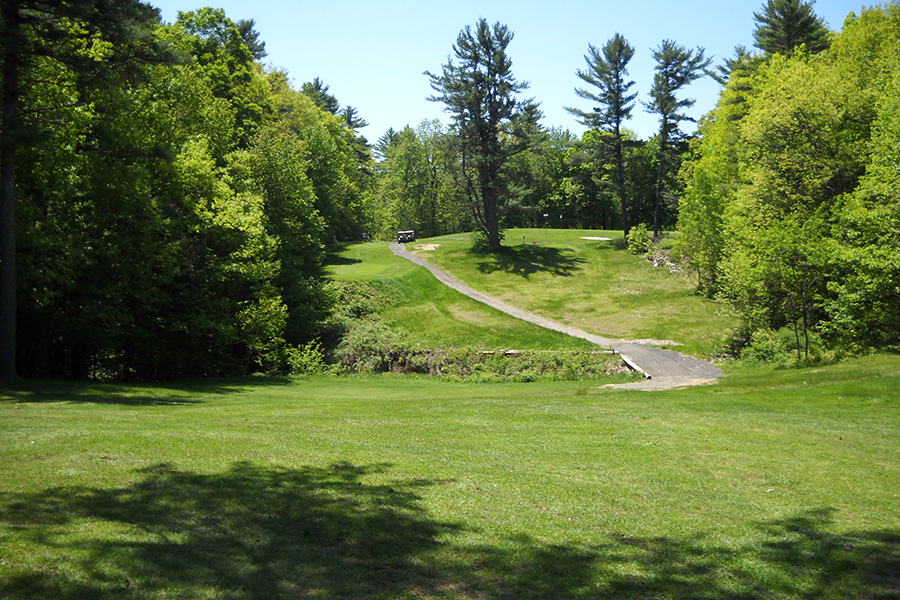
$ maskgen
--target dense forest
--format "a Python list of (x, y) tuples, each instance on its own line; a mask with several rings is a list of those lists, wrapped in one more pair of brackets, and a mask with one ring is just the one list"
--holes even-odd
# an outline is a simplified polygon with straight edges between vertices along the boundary
[[(340, 295), (321, 275), (327, 250), (338, 242), (392, 238), (398, 228), (415, 228), (421, 237), (480, 230), (489, 250), (500, 247), (503, 228), (540, 226), (616, 229), (647, 226), (656, 238), (677, 228), (675, 253), (696, 276), (699, 292), (726, 300), (742, 317), (732, 350), (787, 336), (798, 354), (831, 343), (883, 348), (900, 345), (900, 54), (900, 2), (866, 9), (832, 33), (801, 0), (769, 0), (756, 15), (755, 49), (736, 48), (736, 56), (714, 70), (701, 47), (691, 51), (667, 39), (654, 52), (657, 68), (648, 108), (660, 117), (659, 135), (643, 141), (626, 128), (635, 97), (626, 69), (634, 49), (618, 34), (601, 47), (589, 45), (570, 113), (588, 128), (582, 136), (541, 126), (538, 105), (518, 98), (527, 86), (516, 81), (505, 49), (513, 32), (482, 21), (460, 33), (450, 62), (427, 77), (453, 119), (391, 129), (372, 143), (361, 134), (367, 123), (354, 107), (342, 105), (320, 78), (293, 88), (288, 72), (262, 65), (266, 47), (252, 20), (233, 21), (220, 9), (181, 12), (174, 23), (163, 23), (157, 10), (137, 0), (86, 0), (70, 4), (33, 0), (8, 0), (2, 7), (0, 172), (0, 376), (151, 379), (258, 372), (288, 372), (323, 333)], [(684, 133), (685, 86), (700, 76), (713, 76), (723, 84), (719, 104), (690, 137)]]

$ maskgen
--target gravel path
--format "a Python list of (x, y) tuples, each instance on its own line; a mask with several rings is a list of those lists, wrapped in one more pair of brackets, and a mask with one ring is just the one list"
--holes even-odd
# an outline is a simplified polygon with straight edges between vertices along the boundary
[(510, 315), (545, 328), (590, 341), (602, 347), (612, 349), (620, 353), (627, 364), (645, 375), (645, 381), (613, 386), (618, 388), (652, 390), (669, 389), (710, 383), (723, 376), (722, 371), (710, 363), (678, 352), (658, 348), (630, 341), (602, 337), (559, 323), (505, 303), (493, 297), (473, 289), (424, 259), (409, 252), (403, 244), (393, 243), (389, 246), (393, 253), (429, 270), (437, 279), (454, 289), (478, 301)]

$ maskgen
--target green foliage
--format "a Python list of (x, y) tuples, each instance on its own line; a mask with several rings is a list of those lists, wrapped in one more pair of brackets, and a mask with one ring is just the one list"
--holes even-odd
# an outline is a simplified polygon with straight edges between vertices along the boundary
[[(22, 138), (18, 152), (18, 367), (27, 376), (164, 379), (188, 376), (289, 370), (288, 357), (314, 338), (331, 300), (322, 285), (322, 263), (327, 242), (358, 230), (367, 163), (352, 129), (289, 86), (283, 72), (266, 73), (253, 57), (264, 49), (250, 22), (235, 24), (216, 8), (180, 13), (177, 23), (161, 25), (152, 10), (139, 23), (125, 3), (107, 7), (114, 23), (66, 4), (37, 14), (15, 5), (53, 36), (53, 52), (37, 54), (21, 67), (21, 106), (28, 114), (43, 115), (55, 123), (44, 135)], [(161, 60), (150, 51), (158, 45), (170, 48), (181, 60)]]
[(657, 173), (653, 230), (654, 238), (659, 239), (663, 221), (664, 205), (671, 203), (673, 185), (672, 176), (677, 172), (676, 157), (678, 153), (677, 143), (680, 136), (680, 124), (689, 118), (682, 112), (694, 104), (696, 100), (678, 97), (681, 90), (687, 85), (701, 77), (711, 63), (711, 59), (704, 56), (704, 49), (689, 50), (666, 38), (652, 54), (656, 63), (653, 85), (650, 92), (651, 100), (648, 106), (649, 111), (659, 115), (660, 127), (658, 136)]
[(344, 336), (334, 354), (338, 368), (345, 373), (394, 373), (417, 374), (483, 382), (519, 382), (581, 380), (599, 379), (625, 372), (618, 357), (596, 351), (584, 351), (486, 350), (479, 346), (472, 347), (428, 348), (413, 343), (405, 336), (390, 328), (380, 318), (355, 322)]
[(727, 196), (716, 182), (716, 175), (710, 172), (710, 166), (705, 163), (692, 165), (691, 183), (679, 205), (678, 229), (681, 234), (676, 241), (676, 248), (683, 260), (691, 264), (696, 271), (698, 289), (710, 297), (714, 295), (718, 288), (719, 264), (722, 260), (725, 248), (725, 243), (722, 224)]
[(765, 364), (777, 369), (798, 368), (828, 364), (832, 364), (846, 357), (848, 352), (840, 347), (828, 348), (823, 340), (816, 333), (810, 334), (809, 347), (805, 353), (798, 355), (796, 337), (796, 331), (791, 327), (786, 327), (779, 330), (763, 329), (756, 332), (750, 344), (743, 349), (740, 356), (743, 361), (750, 363)]
[(801, 44), (810, 52), (817, 53), (827, 49), (831, 43), (830, 33), (822, 19), (813, 12), (813, 3), (802, 0), (767, 0), (761, 13), (753, 13), (756, 26), (753, 33), (754, 45), (769, 55), (780, 54), (790, 57)]
[(646, 224), (641, 223), (631, 228), (626, 238), (626, 243), (629, 250), (634, 254), (641, 255), (645, 255), (651, 252), (654, 246), (654, 241), (651, 232), (649, 232)]
[(630, 222), (628, 212), (625, 173), (625, 160), (623, 152), (623, 124), (630, 118), (637, 93), (630, 93), (634, 81), (626, 81), (628, 74), (627, 67), (634, 53), (634, 47), (627, 43), (624, 37), (617, 33), (599, 50), (593, 46), (589, 46), (589, 54), (585, 56), (588, 70), (576, 72), (580, 79), (596, 88), (596, 92), (576, 87), (576, 94), (580, 97), (594, 102), (598, 105), (591, 111), (566, 108), (569, 112), (577, 116), (582, 124), (593, 130), (600, 130), (610, 135), (591, 136), (595, 143), (589, 147), (593, 160), (605, 155), (613, 163), (612, 187), (619, 200), (622, 227), (627, 237), (630, 229)]
[(453, 176), (455, 160), (452, 135), (438, 121), (425, 121), (415, 130), (409, 127), (392, 135), (390, 141), (381, 151), (384, 158), (378, 165), (378, 183), (372, 198), (375, 234), (382, 239), (394, 239), (398, 230), (414, 229), (419, 237), (428, 237), (470, 230), (473, 226), (470, 213), (454, 185)]
[(291, 375), (320, 375), (329, 372), (332, 368), (325, 362), (325, 354), (321, 343), (317, 340), (312, 340), (300, 346), (287, 348), (287, 362)]
[(831, 46), (814, 55), (801, 44), (793, 53), (742, 59), (732, 71), (715, 113), (702, 125), (703, 141), (681, 173), (689, 186), (681, 204), (679, 249), (697, 270), (699, 288), (709, 294), (717, 291), (727, 298), (740, 316), (742, 337), (757, 339), (763, 330), (789, 328), (794, 338), (793, 348), (801, 359), (809, 359), (815, 350), (814, 338), (819, 334), (830, 344), (855, 348), (896, 346), (900, 341), (896, 307), (898, 302), (897, 273), (898, 234), (897, 205), (897, 74), (900, 69), (895, 50), (900, 34), (900, 15), (896, 4), (866, 10), (846, 21), (844, 31), (834, 36)]

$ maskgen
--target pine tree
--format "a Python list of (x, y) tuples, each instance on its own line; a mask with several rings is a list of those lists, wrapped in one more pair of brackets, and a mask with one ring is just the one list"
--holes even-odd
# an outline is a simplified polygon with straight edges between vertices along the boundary
[(480, 19), (474, 29), (468, 26), (460, 33), (453, 47), (458, 63), (451, 61), (444, 65), (440, 76), (426, 72), (436, 93), (430, 100), (443, 102), (452, 115), (460, 142), (463, 184), (476, 220), (485, 236), (489, 250), (501, 248), (500, 211), (509, 194), (504, 175), (505, 167), (509, 158), (533, 145), (533, 137), (540, 114), (537, 104), (531, 99), (522, 101), (515, 99), (518, 93), (528, 88), (527, 83), (517, 81), (512, 73), (512, 62), (505, 52), (514, 35), (506, 26), (499, 23), (490, 26), (485, 19)]
[(611, 136), (593, 136), (596, 143), (592, 149), (594, 155), (605, 156), (611, 155), (615, 164), (614, 187), (620, 202), (623, 232), (627, 236), (630, 228), (626, 198), (623, 149), (622, 124), (630, 118), (637, 93), (628, 93), (635, 82), (626, 80), (628, 75), (627, 66), (634, 53), (634, 49), (618, 32), (600, 50), (589, 44), (589, 54), (585, 56), (588, 69), (576, 72), (579, 78), (598, 89), (596, 93), (579, 87), (575, 89), (577, 96), (598, 104), (591, 112), (567, 107), (567, 111), (578, 117), (579, 121), (588, 128), (608, 132)]
[(651, 101), (648, 106), (650, 112), (658, 114), (660, 118), (660, 130), (658, 136), (658, 168), (656, 202), (653, 227), (654, 231), (654, 238), (658, 240), (661, 227), (662, 205), (667, 192), (666, 182), (671, 170), (673, 143), (680, 135), (680, 123), (691, 118), (683, 114), (683, 110), (691, 107), (696, 101), (692, 99), (679, 99), (677, 94), (684, 87), (702, 76), (711, 63), (711, 59), (705, 57), (703, 48), (688, 50), (671, 40), (664, 40), (658, 49), (653, 51), (653, 56), (657, 64), (651, 93)]
[(754, 13), (754, 19), (757, 24), (753, 35), (756, 47), (770, 55), (778, 53), (791, 57), (795, 48), (804, 43), (809, 52), (818, 53), (830, 47), (830, 33), (823, 20), (814, 13), (812, 3), (801, 0), (768, 0), (761, 13)]
[(302, 84), (301, 88), (301, 92), (311, 98), (319, 108), (336, 116), (341, 108), (336, 97), (328, 93), (330, 87), (324, 84), (317, 76), (313, 81)]
[(243, 19), (236, 23), (238, 30), (243, 41), (255, 59), (260, 60), (268, 55), (265, 49), (265, 42), (260, 40), (259, 32), (255, 30), (255, 20), (251, 19), (247, 20)]

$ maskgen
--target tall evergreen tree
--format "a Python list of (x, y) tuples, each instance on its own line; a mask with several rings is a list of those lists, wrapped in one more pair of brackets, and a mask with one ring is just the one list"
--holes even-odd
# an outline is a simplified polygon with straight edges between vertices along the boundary
[(379, 138), (374, 147), (373, 151), (377, 159), (382, 161), (386, 159), (390, 148), (398, 141), (400, 133), (391, 127)]
[(612, 156), (615, 165), (614, 182), (615, 191), (620, 201), (622, 224), (626, 237), (630, 228), (627, 207), (623, 146), (622, 125), (631, 115), (637, 93), (628, 93), (635, 82), (628, 80), (627, 66), (634, 53), (634, 48), (618, 32), (599, 50), (591, 45), (585, 59), (588, 69), (576, 71), (579, 78), (598, 89), (596, 92), (576, 87), (576, 94), (581, 98), (595, 102), (598, 106), (589, 111), (572, 108), (565, 109), (579, 118), (579, 122), (589, 128), (607, 132), (610, 136), (592, 136), (595, 142), (592, 153), (596, 156)]
[(358, 112), (356, 108), (348, 105), (340, 111), (340, 115), (346, 123), (349, 128), (355, 131), (359, 129), (367, 127), (368, 123), (362, 118), (358, 116)]
[(770, 55), (778, 53), (788, 56), (792, 55), (796, 47), (805, 44), (808, 51), (812, 53), (820, 52), (830, 47), (830, 33), (823, 20), (813, 12), (813, 3), (800, 0), (768, 0), (761, 12), (753, 14), (757, 25), (753, 34), (755, 46)]
[(260, 40), (259, 32), (255, 30), (255, 20), (251, 19), (243, 19), (236, 22), (238, 30), (243, 41), (255, 59), (260, 60), (268, 55), (265, 49), (265, 42)]
[(311, 98), (319, 108), (336, 116), (340, 109), (340, 105), (336, 97), (328, 93), (330, 87), (324, 84), (317, 76), (313, 81), (302, 84), (301, 88), (301, 92)]
[(463, 184), (476, 220), (486, 239), (488, 249), (497, 251), (501, 246), (500, 222), (502, 205), (510, 198), (504, 169), (510, 158), (530, 146), (541, 114), (533, 99), (517, 100), (516, 95), (529, 87), (527, 83), (517, 81), (512, 73), (512, 62), (506, 52), (514, 33), (498, 22), (492, 26), (480, 18), (474, 29), (468, 25), (459, 35), (453, 48), (458, 64), (452, 60), (443, 66), (441, 74), (426, 73), (436, 94), (430, 100), (443, 102), (452, 116), (459, 137)]
[(695, 99), (679, 99), (678, 94), (684, 87), (702, 76), (711, 63), (711, 59), (704, 57), (705, 49), (697, 47), (696, 51), (688, 50), (671, 40), (664, 40), (658, 49), (653, 51), (653, 56), (657, 64), (651, 91), (651, 101), (648, 106), (649, 111), (660, 116), (660, 128), (658, 136), (658, 166), (656, 200), (653, 228), (654, 238), (658, 239), (661, 227), (662, 207), (667, 191), (667, 182), (672, 170), (674, 143), (680, 135), (680, 122), (692, 119), (681, 112), (694, 105)]

